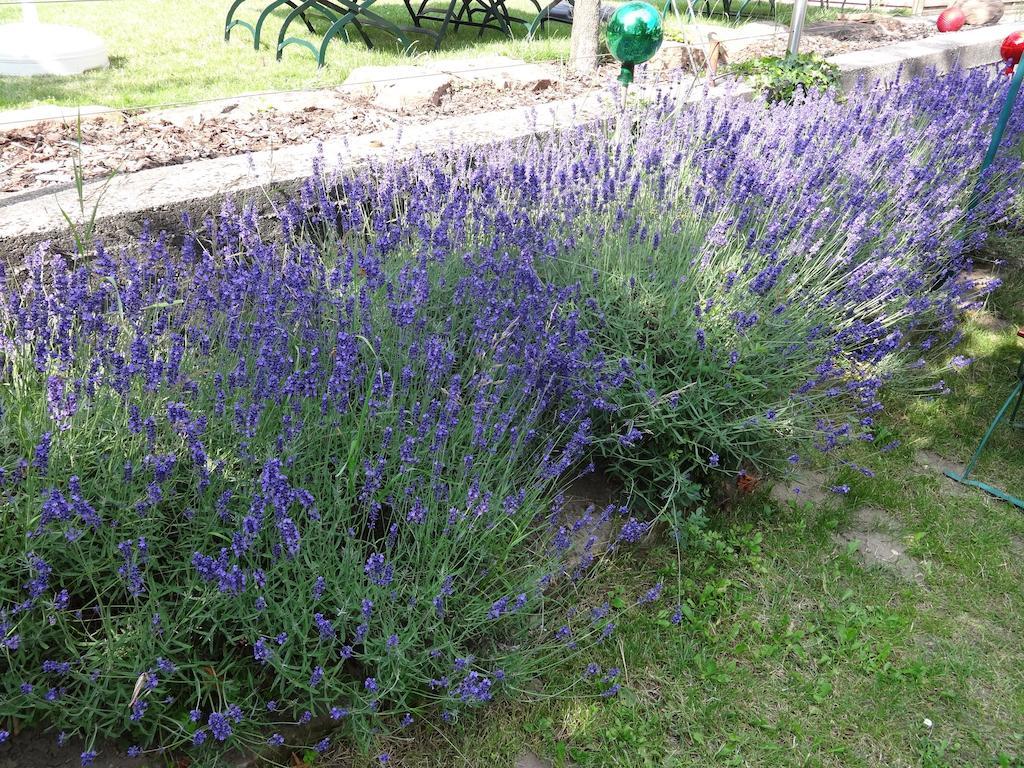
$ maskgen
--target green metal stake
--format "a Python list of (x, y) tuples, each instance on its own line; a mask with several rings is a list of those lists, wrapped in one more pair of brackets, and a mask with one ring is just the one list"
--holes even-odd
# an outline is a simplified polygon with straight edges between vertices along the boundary
[[(1013, 410), (1009, 419), (1011, 427), (1018, 427), (1015, 421), (1024, 393), (1024, 359), (1022, 359), (1017, 372), (1018, 382), (989, 426), (962, 474), (947, 469), (944, 474), (957, 482), (978, 488), (998, 498), (1024, 509), (1024, 501), (996, 487), (969, 477), (975, 468), (987, 443), (1013, 403)], [(1024, 68), (1018, 60), (1009, 88), (1006, 99), (995, 126), (989, 146), (980, 168), (978, 183), (985, 170), (990, 166), (995, 159), (1024, 78)], [(977, 205), (979, 198), (978, 189), (976, 184), (968, 205), (968, 213)], [(1024, 336), (1024, 330), (1017, 335)]]
[[(979, 178), (992, 163), (996, 156), (1007, 124), (1011, 115), (1024, 78), (1024, 66), (1017, 65), (1002, 109), (995, 126), (989, 146), (980, 168)], [(974, 209), (979, 201), (977, 185), (973, 192), (967, 209), (968, 213)]]
[[(1013, 402), (1014, 408), (1010, 420), (1012, 426), (1016, 426), (1014, 419), (1019, 408), (1024, 391), (1024, 379), (1019, 375), (1018, 382), (993, 421), (976, 449), (964, 471), (960, 474), (950, 470), (943, 472), (950, 478), (960, 483), (976, 487), (987, 492), (1020, 508), (1024, 509), (1024, 501), (1007, 493), (1000, 489), (978, 480), (969, 479), (969, 476), (975, 467), (985, 446)], [(1020, 368), (1024, 368), (1023, 360)]]
[(992, 163), (996, 155), (1019, 92), (1024, 78), (1024, 66), (1018, 65), (1015, 70), (1003, 108), (997, 121), (989, 147), (981, 166), (981, 171), (984, 172)]

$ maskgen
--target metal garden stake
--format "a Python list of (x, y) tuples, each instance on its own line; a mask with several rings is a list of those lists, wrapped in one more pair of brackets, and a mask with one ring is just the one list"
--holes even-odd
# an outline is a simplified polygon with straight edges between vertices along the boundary
[(807, 0), (795, 0), (792, 10), (792, 15), (791, 19), (787, 50), (787, 58), (794, 58), (798, 53), (806, 14), (807, 4)]
[[(1024, 426), (1015, 422), (1024, 393), (1024, 357), (1017, 369), (1017, 383), (991, 423), (962, 473), (948, 470), (944, 473), (955, 481), (981, 489), (1020, 508), (1024, 508), (1023, 500), (987, 483), (970, 478), (988, 441), (1009, 410), (1009, 426), (1018, 428)], [(1003, 41), (1000, 52), (1003, 61), (1008, 63), (1007, 73), (1013, 75), (1003, 107), (997, 120), (989, 146), (980, 168), (979, 177), (991, 165), (997, 154), (1005, 129), (1013, 110), (1024, 76), (1024, 67), (1017, 67), (1024, 52), (1024, 33), (1014, 32)], [(968, 211), (974, 208), (978, 201), (978, 193), (976, 188), (969, 202)], [(1024, 328), (1017, 332), (1018, 337), (1024, 338)]]
[(1024, 66), (1018, 69), (1017, 65), (1024, 53), (1024, 32), (1014, 32), (1007, 36), (1001, 45), (1000, 50), (1002, 61), (1008, 64), (1004, 73), (1013, 75), (1003, 107), (997, 120), (989, 146), (980, 168), (982, 173), (990, 166), (996, 155), (1009, 119), (1015, 104), (1024, 76)]

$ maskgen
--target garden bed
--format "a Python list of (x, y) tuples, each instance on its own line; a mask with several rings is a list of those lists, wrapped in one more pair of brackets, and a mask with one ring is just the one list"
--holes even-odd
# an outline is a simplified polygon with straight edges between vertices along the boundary
[[(202, 159), (229, 156), (288, 146), (420, 125), (455, 115), (468, 115), (564, 100), (598, 88), (611, 81), (612, 66), (606, 67), (592, 77), (582, 77), (560, 67), (535, 65), (532, 80), (502, 78), (500, 68), (471, 80), (455, 76), (453, 86), (433, 99), (418, 97), (413, 108), (385, 108), (359, 92), (359, 86), (277, 96), (271, 99), (231, 100), (193, 107), (135, 113), (118, 112), (76, 121), (50, 121), (0, 132), (0, 204), (5, 194), (71, 185), (77, 163), (87, 180)], [(477, 67), (476, 61), (451, 62), (455, 71)], [(507, 60), (514, 71), (524, 63)]]
[[(702, 24), (670, 31), (668, 40), (652, 62), (656, 70), (672, 71), (703, 72), (707, 65), (706, 56), (718, 45), (716, 75), (725, 75), (728, 65), (741, 63), (765, 56), (777, 56), (785, 53), (789, 29), (783, 25), (761, 22), (753, 22), (736, 27)], [(938, 35), (933, 20), (919, 17), (898, 17), (877, 13), (839, 14), (836, 18), (807, 24), (801, 38), (800, 49), (802, 53), (810, 53), (825, 57), (846, 53), (865, 51), (898, 43), (929, 38)]]
[[(800, 45), (801, 52), (813, 53), (826, 57), (839, 54), (868, 50), (897, 43), (938, 36), (934, 21), (928, 18), (905, 18), (873, 13), (841, 15), (834, 21), (824, 21), (808, 25), (804, 30)], [(785, 36), (772, 41), (755, 41), (740, 48), (734, 59), (736, 63), (763, 56), (776, 55), (785, 52)]]
[[(966, 209), (1006, 80), (991, 72), (958, 72), (889, 89), (860, 89), (841, 102), (824, 93), (788, 109), (739, 98), (683, 106), (667, 98), (632, 106), (615, 121), (474, 149), (461, 148), (334, 173), (323, 166), (267, 220), (246, 200), (202, 221), (184, 222), (180, 240), (150, 231), (109, 251), (83, 236), (75, 255), (42, 248), (4, 277), (0, 450), (2, 507), (0, 606), (0, 742), (10, 737), (7, 721), (53, 726), (84, 737), (83, 765), (105, 738), (123, 738), (133, 754), (170, 748), (203, 757), (231, 749), (324, 753), (353, 747), (387, 760), (387, 742), (425, 721), (433, 725), (466, 719), (496, 698), (522, 696), (553, 667), (574, 669), (570, 691), (609, 700), (622, 690), (622, 669), (589, 662), (627, 617), (657, 611), (670, 626), (692, 613), (677, 569), (595, 595), (586, 585), (625, 552), (668, 529), (678, 550), (702, 527), (701, 490), (729, 481), (742, 493), (789, 468), (871, 443), (888, 452), (899, 446), (878, 424), (882, 393), (895, 386), (941, 392), (925, 358), (962, 369), (957, 321), (976, 304), (969, 256), (1006, 214), (1020, 158), (1000, 155), (969, 218)], [(564, 498), (572, 481), (600, 474), (620, 482), (624, 497), (591, 506)], [(1024, 123), (1015, 113), (1008, 134), (1019, 141)], [(849, 471), (873, 475), (860, 461), (842, 460)]]

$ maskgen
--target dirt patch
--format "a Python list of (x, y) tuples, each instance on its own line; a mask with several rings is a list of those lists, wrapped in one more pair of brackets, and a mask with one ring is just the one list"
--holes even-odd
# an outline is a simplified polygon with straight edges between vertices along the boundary
[(856, 542), (855, 557), (866, 567), (880, 567), (908, 581), (922, 583), (925, 575), (918, 562), (907, 554), (899, 534), (900, 527), (893, 518), (881, 509), (866, 507), (855, 511), (847, 529), (834, 535), (835, 544), (845, 548)]
[[(82, 754), (86, 748), (85, 742), (79, 737), (70, 737), (59, 744), (57, 732), (29, 728), (0, 745), (0, 768), (79, 768), (82, 764)], [(188, 761), (183, 753), (175, 755), (171, 753), (152, 750), (140, 757), (128, 757), (126, 753), (127, 747), (118, 745), (113, 742), (101, 741), (91, 747), (97, 753), (91, 768), (152, 768), (163, 765), (187, 765)], [(221, 754), (217, 765), (226, 768), (253, 768), (263, 764), (254, 754), (243, 754), (237, 750)]]
[(948, 471), (959, 473), (963, 470), (963, 466), (957, 463), (953, 462), (934, 452), (926, 450), (919, 450), (915, 452), (914, 461), (920, 468), (941, 473)]
[(979, 328), (986, 331), (999, 333), (1010, 331), (1013, 327), (1011, 323), (1001, 318), (997, 315), (987, 310), (975, 310), (967, 313), (969, 321)]
[(572, 530), (570, 547), (566, 559), (566, 567), (570, 572), (580, 566), (587, 567), (591, 561), (606, 552), (622, 521), (615, 515), (601, 523), (604, 511), (620, 497), (621, 489), (615, 482), (600, 472), (592, 472), (573, 480), (563, 493), (564, 499), (561, 515), (561, 524)]
[(926, 450), (919, 450), (915, 452), (914, 463), (927, 474), (939, 477), (944, 484), (943, 490), (955, 495), (963, 497), (971, 494), (969, 488), (953, 480), (944, 474), (948, 471), (958, 473), (963, 471), (964, 465), (953, 462), (936, 453)]
[(532, 106), (574, 97), (600, 88), (610, 81), (613, 68), (607, 67), (592, 76), (582, 77), (562, 69), (542, 88), (508, 81), (484, 82), (456, 79), (452, 88), (435, 104), (426, 106), (412, 114), (402, 114), (377, 107), (370, 98), (342, 88), (275, 96), (271, 105), (254, 100), (226, 100), (196, 107), (155, 112), (117, 113), (82, 119), (80, 129), (75, 120), (39, 123), (6, 131), (0, 126), (0, 196), (74, 183), (74, 165), (78, 162), (86, 179), (98, 179), (111, 175), (217, 157), (235, 155), (345, 136), (356, 136), (404, 126), (414, 126), (445, 117)]
[(770, 497), (780, 505), (791, 504), (801, 505), (809, 504), (815, 507), (827, 505), (835, 502), (835, 494), (828, 490), (829, 484), (828, 478), (822, 473), (814, 470), (803, 470), (784, 481), (780, 481), (773, 486), (770, 492)]

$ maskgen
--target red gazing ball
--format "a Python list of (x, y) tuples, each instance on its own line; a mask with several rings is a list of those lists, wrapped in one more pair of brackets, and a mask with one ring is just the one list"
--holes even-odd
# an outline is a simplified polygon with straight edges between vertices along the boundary
[(1008, 35), (1001, 44), (1000, 51), (1001, 59), (1005, 62), (1010, 62), (1010, 69), (1020, 61), (1024, 52), (1024, 32), (1017, 31)]
[(938, 32), (952, 32), (957, 31), (963, 27), (966, 22), (966, 18), (964, 12), (958, 7), (953, 6), (947, 8), (938, 16), (937, 23)]

